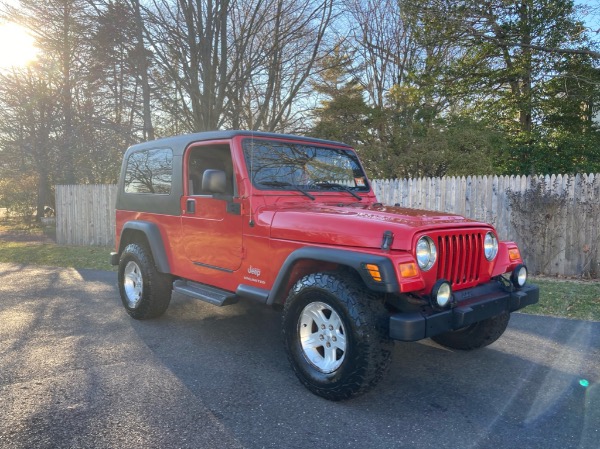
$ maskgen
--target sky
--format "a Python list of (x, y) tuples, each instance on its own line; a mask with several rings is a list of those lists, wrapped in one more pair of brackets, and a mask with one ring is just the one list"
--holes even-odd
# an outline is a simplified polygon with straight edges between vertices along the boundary
[[(18, 27), (12, 24), (0, 23), (0, 70), (9, 68), (13, 66), (21, 67), (34, 60), (36, 56), (36, 51), (33, 40), (24, 29)], [(589, 30), (590, 39), (600, 43), (600, 0), (575, 0), (575, 4), (582, 7), (586, 14), (581, 17)], [(20, 2), (17, 0), (4, 0), (4, 3), (16, 5)]]

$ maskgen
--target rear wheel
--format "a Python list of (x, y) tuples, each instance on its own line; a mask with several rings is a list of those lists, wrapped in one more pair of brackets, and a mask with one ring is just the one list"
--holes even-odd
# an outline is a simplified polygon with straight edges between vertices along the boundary
[(464, 328), (448, 332), (432, 337), (432, 340), (441, 345), (447, 347), (454, 349), (468, 350), (477, 349), (489, 345), (497, 340), (503, 334), (507, 327), (510, 318), (510, 314), (506, 312), (478, 322)]
[(167, 274), (159, 273), (156, 268), (150, 251), (144, 246), (139, 244), (129, 244), (123, 251), (119, 262), (118, 281), (121, 299), (124, 307), (129, 315), (136, 319), (145, 319), (158, 317), (166, 311), (170, 303), (172, 286), (172, 277)]
[(392, 343), (388, 336), (389, 316), (379, 297), (364, 288), (351, 276), (337, 273), (318, 273), (306, 276), (294, 285), (284, 307), (283, 330), (287, 354), (296, 375), (309, 390), (318, 395), (331, 400), (342, 400), (364, 393), (374, 386), (382, 378), (390, 363)]

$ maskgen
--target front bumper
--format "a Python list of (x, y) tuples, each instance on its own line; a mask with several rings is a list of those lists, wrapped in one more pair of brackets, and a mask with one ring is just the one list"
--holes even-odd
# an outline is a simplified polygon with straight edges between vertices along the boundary
[(509, 291), (498, 282), (491, 282), (484, 285), (461, 291), (455, 292), (454, 296), (457, 305), (453, 308), (427, 315), (418, 312), (404, 313), (397, 313), (390, 316), (389, 325), (389, 337), (395, 340), (406, 341), (416, 341), (427, 338), (449, 331), (456, 330), (497, 315), (503, 312), (512, 312), (529, 305), (537, 303), (539, 299), (539, 288), (532, 284), (527, 284), (519, 290)]

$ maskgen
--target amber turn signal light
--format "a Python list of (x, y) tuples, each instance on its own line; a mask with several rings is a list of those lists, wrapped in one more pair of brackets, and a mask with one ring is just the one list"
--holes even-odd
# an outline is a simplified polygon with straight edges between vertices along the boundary
[(377, 265), (373, 264), (366, 264), (365, 268), (367, 269), (373, 280), (377, 282), (381, 282), (382, 278), (379, 267)]
[(405, 263), (399, 264), (399, 269), (401, 277), (406, 278), (414, 277), (418, 275), (416, 264), (412, 262), (408, 263)]
[(521, 258), (520, 252), (518, 248), (512, 248), (510, 249), (509, 250), (509, 258), (512, 262)]

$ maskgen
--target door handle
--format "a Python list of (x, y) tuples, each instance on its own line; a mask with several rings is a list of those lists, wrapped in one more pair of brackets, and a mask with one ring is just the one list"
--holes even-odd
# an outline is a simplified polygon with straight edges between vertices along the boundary
[(194, 214), (196, 211), (196, 203), (195, 199), (187, 199), (186, 202), (186, 213), (190, 214)]

